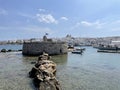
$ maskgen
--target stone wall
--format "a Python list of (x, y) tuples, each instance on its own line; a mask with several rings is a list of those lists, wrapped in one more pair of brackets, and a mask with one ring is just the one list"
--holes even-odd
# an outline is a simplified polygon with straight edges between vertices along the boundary
[(23, 45), (23, 52), (22, 50), (23, 55), (39, 55), (43, 53), (44, 52), (48, 53), (50, 55), (55, 55), (67, 53), (67, 47), (66, 43), (62, 42), (25, 42)]

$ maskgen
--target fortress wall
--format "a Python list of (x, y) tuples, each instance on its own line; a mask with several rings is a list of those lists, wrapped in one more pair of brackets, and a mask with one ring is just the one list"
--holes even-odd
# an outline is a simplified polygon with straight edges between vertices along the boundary
[(23, 45), (23, 53), (22, 51), (23, 55), (39, 55), (43, 53), (41, 52), (45, 52), (51, 55), (54, 55), (67, 53), (67, 47), (66, 43), (60, 42), (25, 42)]

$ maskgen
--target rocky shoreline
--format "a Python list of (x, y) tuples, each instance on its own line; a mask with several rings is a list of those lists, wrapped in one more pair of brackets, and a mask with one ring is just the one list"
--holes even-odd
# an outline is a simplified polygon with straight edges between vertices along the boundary
[(5, 49), (1, 49), (0, 52), (4, 53), (9, 52), (15, 52), (22, 51), (22, 49), (17, 50), (7, 49), (9, 50)]

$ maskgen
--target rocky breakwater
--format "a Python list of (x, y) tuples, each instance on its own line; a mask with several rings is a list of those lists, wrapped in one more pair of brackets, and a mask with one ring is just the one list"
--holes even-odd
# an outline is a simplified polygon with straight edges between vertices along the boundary
[(59, 82), (56, 78), (56, 64), (52, 61), (50, 61), (50, 56), (48, 54), (44, 53), (42, 54), (44, 55), (40, 55), (37, 62), (30, 72), (29, 71), (29, 75), (32, 79), (33, 77), (33, 82), (37, 90), (62, 90)]

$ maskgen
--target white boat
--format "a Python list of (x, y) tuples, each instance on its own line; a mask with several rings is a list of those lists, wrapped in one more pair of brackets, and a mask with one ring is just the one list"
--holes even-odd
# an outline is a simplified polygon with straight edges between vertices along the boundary
[(73, 48), (75, 49), (71, 52), (77, 54), (82, 54), (83, 50), (84, 49), (78, 48)]

